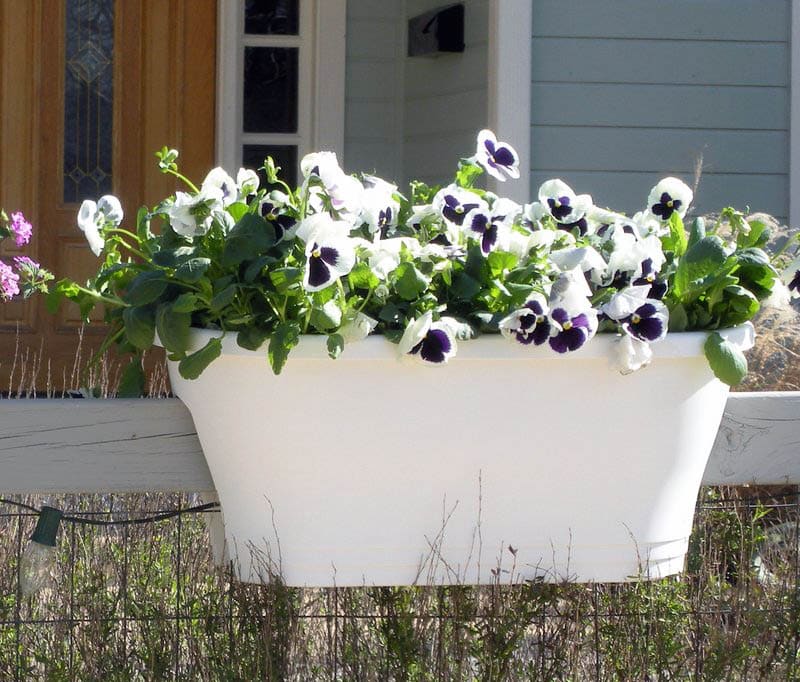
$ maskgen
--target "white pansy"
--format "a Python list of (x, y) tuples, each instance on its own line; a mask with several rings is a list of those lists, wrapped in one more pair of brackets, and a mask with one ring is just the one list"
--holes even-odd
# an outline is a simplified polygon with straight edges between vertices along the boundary
[(571, 270), (562, 272), (553, 284), (550, 293), (550, 304), (551, 308), (559, 305), (572, 314), (583, 312), (590, 307), (588, 300), (592, 294), (584, 273), (578, 266)]
[(400, 204), (394, 197), (398, 187), (374, 176), (364, 176), (364, 187), (361, 197), (361, 211), (360, 220), (367, 225), (370, 233), (375, 234), (385, 229), (390, 230), (397, 226)]
[(95, 256), (100, 256), (104, 246), (104, 240), (99, 231), (100, 227), (97, 220), (98, 215), (97, 204), (91, 200), (85, 200), (81, 205), (78, 214), (78, 226), (83, 231), (91, 249)]
[(634, 337), (628, 334), (624, 334), (615, 342), (615, 351), (612, 363), (613, 367), (618, 370), (621, 374), (626, 375), (638, 370), (650, 363), (652, 358), (652, 351), (649, 344)]
[(432, 312), (428, 311), (418, 318), (414, 319), (408, 324), (398, 345), (398, 354), (402, 357), (408, 354), (415, 346), (421, 342), (429, 330), (433, 320)]
[(304, 273), (303, 286), (306, 291), (312, 292), (324, 289), (341, 277), (347, 275), (354, 267), (356, 258), (354, 245), (351, 239), (330, 231), (316, 231), (307, 243), (305, 251), (307, 258), (307, 266)]
[(457, 353), (456, 330), (460, 324), (451, 318), (443, 318), (436, 322), (432, 322), (432, 313), (428, 311), (418, 319), (410, 321), (397, 348), (401, 358), (411, 355), (420, 360), (434, 364), (444, 364)]
[(328, 214), (323, 212), (314, 214), (305, 218), (298, 226), (295, 233), (297, 238), (306, 243), (320, 238), (331, 237), (348, 237), (351, 227), (349, 222), (334, 219)]
[(571, 270), (575, 268), (580, 268), (582, 272), (587, 273), (594, 284), (601, 284), (606, 273), (607, 264), (600, 253), (590, 246), (585, 247), (561, 249), (550, 253), (550, 259), (563, 271)]
[(591, 195), (578, 195), (565, 183), (559, 179), (553, 179), (541, 184), (538, 193), (538, 201), (558, 223), (569, 224), (574, 223), (582, 219), (593, 205)]
[(610, 318), (614, 320), (620, 320), (633, 314), (647, 299), (650, 285), (637, 285), (627, 287), (613, 295), (612, 298), (601, 307), (602, 312)]
[(345, 218), (354, 221), (359, 217), (361, 211), (363, 187), (360, 181), (353, 177), (346, 174), (340, 167), (335, 153), (322, 151), (306, 155), (301, 162), (301, 170), (306, 179), (315, 176), (319, 178), (330, 201), (332, 209)]
[(359, 312), (350, 313), (344, 318), (344, 323), (340, 328), (338, 332), (346, 343), (351, 343), (360, 341), (367, 337), (375, 328), (378, 324), (377, 320)]
[(647, 207), (651, 214), (663, 221), (668, 221), (673, 213), (677, 212), (681, 218), (685, 217), (687, 211), (693, 199), (693, 192), (685, 183), (675, 177), (667, 177), (658, 182), (651, 190), (648, 197)]
[(784, 282), (780, 280), (774, 280), (772, 291), (769, 296), (761, 301), (761, 305), (766, 308), (787, 308), (791, 303), (792, 293)]
[(239, 200), (243, 200), (248, 196), (257, 192), (260, 185), (260, 179), (256, 171), (252, 170), (252, 169), (240, 168), (237, 174), (236, 183), (238, 190)]
[(519, 158), (516, 151), (507, 143), (498, 141), (492, 131), (484, 129), (478, 133), (476, 154), (474, 160), (479, 164), (491, 175), (499, 181), (505, 181), (508, 177), (519, 178)]
[(454, 184), (450, 184), (437, 192), (432, 201), (432, 207), (445, 221), (447, 225), (461, 227), (467, 214), (472, 210), (477, 209), (487, 210), (488, 206), (480, 196), (471, 191)]
[(210, 184), (195, 196), (180, 191), (176, 192), (174, 201), (167, 207), (167, 211), (172, 229), (177, 233), (188, 238), (204, 234), (209, 229), (210, 225), (208, 218), (209, 214), (223, 209), (222, 193), (220, 189)]
[(222, 167), (216, 167), (208, 173), (201, 186), (201, 193), (208, 196), (218, 191), (224, 207), (237, 201), (239, 197), (239, 189), (236, 182)]
[(124, 216), (120, 201), (114, 195), (104, 195), (96, 202), (89, 200), (83, 201), (79, 210), (77, 220), (79, 229), (83, 231), (91, 250), (96, 257), (101, 255), (105, 241), (101, 231), (105, 228), (115, 228), (119, 226)]

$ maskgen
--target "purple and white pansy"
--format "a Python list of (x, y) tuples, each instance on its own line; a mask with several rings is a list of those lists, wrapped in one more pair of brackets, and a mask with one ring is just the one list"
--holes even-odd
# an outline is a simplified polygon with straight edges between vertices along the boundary
[(355, 264), (355, 250), (350, 239), (323, 233), (318, 233), (306, 246), (307, 263), (303, 281), (304, 289), (309, 292), (318, 291), (327, 287), (332, 284), (340, 277), (347, 275), (352, 269)]
[(677, 212), (680, 217), (684, 218), (693, 198), (693, 192), (685, 183), (675, 177), (667, 177), (657, 183), (648, 196), (648, 210), (661, 221), (667, 221), (671, 218), (672, 214)]
[(394, 196), (397, 192), (397, 186), (387, 182), (375, 176), (364, 176), (363, 183), (361, 221), (367, 225), (369, 233), (373, 235), (377, 233), (384, 234), (391, 233), (398, 223), (400, 204)]
[(523, 307), (514, 311), (500, 321), (499, 326), (501, 332), (505, 338), (515, 340), (524, 345), (543, 345), (550, 337), (550, 330), (549, 309), (547, 301), (543, 295), (535, 293), (528, 300)]
[(437, 321), (433, 321), (433, 313), (429, 311), (418, 318), (409, 322), (398, 345), (398, 351), (401, 357), (412, 356), (429, 363), (436, 364), (444, 364), (457, 353), (456, 335), (454, 330), (458, 323), (450, 318), (443, 318)]
[(467, 214), (476, 209), (487, 210), (487, 204), (482, 198), (473, 192), (453, 184), (438, 191), (432, 202), (433, 206), (446, 222), (454, 226), (462, 227)]
[(781, 272), (781, 279), (789, 291), (790, 296), (793, 298), (800, 298), (800, 254)]
[(650, 289), (650, 285), (641, 285), (628, 287), (616, 293), (601, 309), (608, 318), (617, 322), (624, 333), (634, 337), (643, 342), (652, 343), (662, 339), (667, 335), (669, 315), (667, 308), (661, 301), (647, 297)]
[(497, 199), (490, 209), (482, 208), (475, 208), (466, 215), (462, 227), (463, 232), (467, 237), (478, 241), (483, 254), (487, 255), (495, 249), (506, 247), (514, 219), (521, 212), (521, 207), (514, 202), (506, 199)]
[(554, 301), (550, 313), (550, 334), (549, 343), (551, 348), (558, 353), (564, 353), (578, 350), (590, 339), (595, 335), (598, 325), (597, 312), (589, 306), (582, 310), (572, 310), (560, 301)]
[[(576, 195), (568, 185), (559, 179), (554, 179), (541, 184), (538, 193), (538, 199), (541, 207), (540, 212), (548, 214), (553, 218), (560, 228), (570, 231), (575, 226), (581, 227), (581, 221), (586, 218), (587, 211), (593, 206), (591, 195)], [(585, 233), (584, 229), (581, 234)]]
[(507, 143), (498, 141), (496, 137), (492, 131), (484, 129), (478, 134), (475, 161), (487, 171), (491, 176), (500, 181), (504, 181), (509, 177), (515, 179), (519, 178), (519, 158), (516, 151)]

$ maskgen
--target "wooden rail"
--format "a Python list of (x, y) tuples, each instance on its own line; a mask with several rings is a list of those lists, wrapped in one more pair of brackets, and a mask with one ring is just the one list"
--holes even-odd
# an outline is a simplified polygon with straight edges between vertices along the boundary
[[(179, 400), (80, 400), (0, 400), (0, 492), (7, 494), (35, 492), (116, 492), (171, 491), (212, 492), (214, 488), (189, 412)], [(707, 485), (727, 485), (800, 483), (800, 392), (786, 393), (735, 393), (731, 395), (703, 481)]]

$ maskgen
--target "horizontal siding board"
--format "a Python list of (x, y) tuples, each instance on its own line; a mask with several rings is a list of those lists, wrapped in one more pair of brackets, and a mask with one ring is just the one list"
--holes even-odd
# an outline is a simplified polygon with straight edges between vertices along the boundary
[(346, 65), (346, 95), (347, 99), (370, 100), (385, 100), (387, 96), (387, 87), (392, 93), (397, 77), (397, 68), (394, 62), (377, 62), (349, 60)]
[(790, 0), (673, 0), (657, 2), (649, 0), (537, 0), (533, 4), (533, 32), (535, 36), (592, 37), (598, 35), (623, 38), (630, 37), (656, 39), (671, 38), (733, 40), (788, 41), (790, 18)]
[[(179, 400), (5, 400), (0, 413), (0, 494), (18, 493), (179, 491), (196, 492), (213, 491), (213, 483), (188, 411)], [(800, 483), (800, 393), (738, 393), (729, 397), (721, 427), (703, 478), (704, 485), (723, 485)]]
[(390, 62), (395, 63), (397, 55), (395, 47), (399, 40), (399, 31), (398, 20), (393, 19), (387, 21), (367, 20), (363, 21), (359, 20), (351, 21), (347, 27), (353, 39), (346, 41), (346, 59), (377, 62)]
[(738, 131), (612, 128), (532, 126), (534, 168), (618, 171), (646, 171), (676, 173), (692, 173), (698, 159), (703, 156), (704, 170), (715, 173), (785, 173), (788, 167), (788, 133), (780, 131)]
[[(458, 92), (472, 89), (487, 82), (487, 73), (488, 67), (486, 46), (467, 48), (464, 53), (443, 55), (434, 59), (426, 58), (408, 58), (405, 63), (405, 97), (410, 98), (418, 98), (422, 96)], [(453, 112), (456, 116), (461, 112)]]
[(401, 178), (395, 177), (395, 168), (396, 164), (394, 148), (390, 140), (383, 141), (379, 140), (348, 139), (345, 149), (343, 167), (349, 173), (359, 172), (372, 173), (389, 181), (400, 182)]
[(347, 7), (346, 12), (348, 22), (355, 20), (373, 19), (382, 20), (392, 19), (396, 21), (400, 21), (401, 11), (401, 3), (396, 0), (353, 0), (347, 0)]
[[(707, 173), (702, 175), (694, 203), (693, 214), (700, 214), (718, 211), (722, 207), (730, 205), (743, 210), (748, 204), (752, 211), (766, 212), (784, 220), (788, 214), (788, 177), (784, 174), (780, 175), (714, 174)], [(631, 214), (643, 208), (650, 190), (663, 175), (656, 173), (633, 173), (600, 171), (592, 172), (566, 170), (562, 171), (537, 169), (531, 172), (531, 196), (536, 196), (538, 188), (546, 180), (556, 177), (563, 179), (577, 192), (590, 194), (598, 205), (610, 207)], [(682, 179), (692, 185), (692, 175), (681, 175)]]
[[(424, 135), (448, 130), (454, 123), (454, 112), (460, 112), (459, 118), (463, 118), (464, 112), (485, 111), (487, 103), (487, 89), (483, 87), (478, 89), (432, 97), (410, 100), (406, 104), (405, 123), (407, 131), (413, 131), (412, 135)], [(484, 127), (486, 122), (475, 116), (469, 116), (477, 126), (475, 132)]]
[(429, 178), (440, 184), (451, 181), (455, 173), (459, 159), (474, 153), (475, 141), (475, 128), (469, 124), (465, 129), (440, 134), (417, 137), (406, 137), (404, 147), (405, 161), (404, 170), (407, 176), (413, 178)]
[(393, 139), (397, 124), (396, 117), (397, 113), (394, 101), (384, 102), (350, 102), (346, 110), (345, 127), (346, 138), (352, 140), (363, 139), (381, 140), (385, 141)]
[(741, 43), (690, 41), (665, 41), (597, 39), (551, 38), (533, 38), (532, 51), (532, 81), (538, 82), (629, 83), (775, 86), (785, 86), (788, 80), (789, 60), (787, 45), (775, 43)]
[(704, 88), (683, 85), (532, 83), (532, 112), (534, 125), (614, 126), (737, 129), (788, 130), (789, 124), (788, 90), (784, 87), (760, 87), (720, 86)]

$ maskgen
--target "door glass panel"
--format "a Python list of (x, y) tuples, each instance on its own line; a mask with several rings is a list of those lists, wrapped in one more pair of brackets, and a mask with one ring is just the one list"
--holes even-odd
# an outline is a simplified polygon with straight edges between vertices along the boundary
[(298, 0), (245, 0), (245, 34), (297, 35), (299, 22)]
[[(297, 185), (297, 147), (286, 145), (243, 145), (242, 164), (245, 168), (257, 169), (262, 166), (266, 157), (271, 155), (276, 166), (280, 166), (279, 177), (291, 187)], [(262, 187), (266, 187), (266, 176), (263, 171), (258, 171)]]
[(67, 0), (65, 30), (64, 136), (64, 203), (74, 203), (86, 196), (96, 197), (112, 191), (113, 58), (114, 38), (114, 0)]
[(298, 113), (298, 48), (246, 47), (244, 58), (244, 81), (243, 126), (245, 132), (282, 133), (293, 133), (297, 131)]

